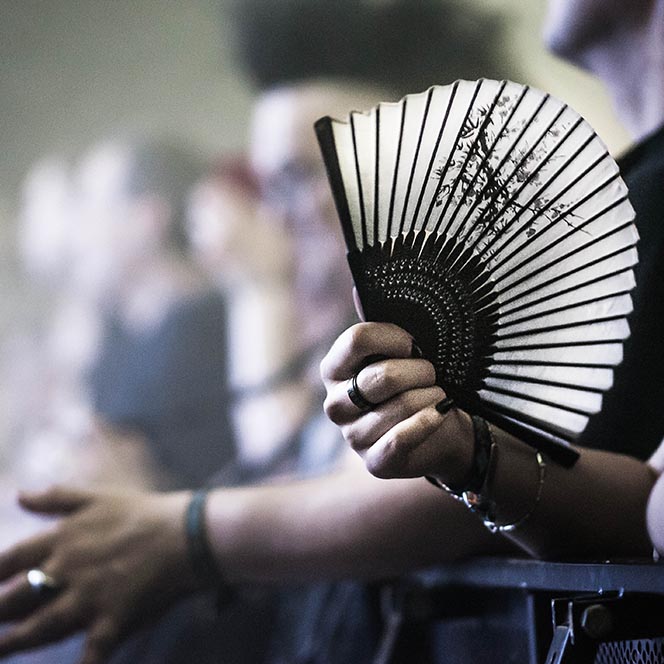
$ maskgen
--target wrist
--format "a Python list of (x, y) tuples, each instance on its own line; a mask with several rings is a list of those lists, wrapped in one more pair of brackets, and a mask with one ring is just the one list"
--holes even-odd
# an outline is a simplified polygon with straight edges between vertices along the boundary
[(202, 488), (193, 492), (190, 496), (185, 511), (184, 520), (189, 566), (196, 580), (202, 588), (215, 588), (217, 592), (217, 603), (218, 607), (224, 606), (234, 598), (235, 594), (233, 589), (226, 581), (218, 561), (215, 557), (209, 538), (207, 520), (206, 507), (210, 489)]
[(502, 523), (511, 523), (520, 520), (539, 499), (538, 494), (540, 487), (540, 466), (536, 458), (536, 453), (532, 448), (498, 429), (497, 434), (498, 442), (496, 460), (491, 482), (491, 499), (495, 506), (496, 519)]
[(185, 524), (185, 516), (191, 493), (185, 491), (153, 494), (149, 496), (150, 503), (147, 507), (151, 512), (157, 524), (153, 530), (155, 536), (159, 536), (159, 543), (160, 559), (164, 581), (168, 583), (173, 590), (182, 595), (198, 590), (201, 586), (190, 564)]
[(467, 484), (475, 469), (476, 439), (475, 427), (469, 414), (457, 408), (450, 412), (447, 417), (452, 429), (446, 423), (445, 432), (445, 437), (441, 442), (441, 446), (444, 451), (443, 459), (437, 472), (428, 474), (436, 484), (448, 486), (456, 493), (460, 493), (468, 488)]

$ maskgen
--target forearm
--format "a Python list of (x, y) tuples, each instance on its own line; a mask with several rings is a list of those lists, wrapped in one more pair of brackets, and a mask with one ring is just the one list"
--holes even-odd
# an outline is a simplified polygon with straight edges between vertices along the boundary
[(207, 507), (208, 536), (220, 566), (230, 581), (267, 581), (272, 582), (349, 577), (373, 578), (395, 574), (431, 564), (445, 562), (470, 555), (500, 553), (515, 549), (501, 538), (490, 535), (480, 522), (462, 506), (431, 486), (423, 479), (383, 481), (372, 477), (362, 469), (352, 469), (327, 477), (290, 485), (218, 491), (210, 495)]
[(535, 505), (538, 470), (534, 451), (508, 435), (497, 431), (497, 445), (501, 453), (494, 482), (495, 499), (501, 523), (517, 520), (532, 509), (530, 516), (507, 537), (532, 554), (544, 558), (600, 558), (648, 556), (652, 548), (646, 526), (646, 504), (656, 476), (650, 466), (631, 457), (593, 450), (585, 449), (573, 468), (567, 469), (547, 460), (540, 501)]

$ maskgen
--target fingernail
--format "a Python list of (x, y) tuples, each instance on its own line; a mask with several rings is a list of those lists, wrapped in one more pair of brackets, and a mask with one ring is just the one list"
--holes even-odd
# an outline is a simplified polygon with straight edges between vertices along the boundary
[(417, 343), (413, 340), (412, 342), (411, 353), (411, 357), (415, 359), (419, 359), (423, 357), (423, 352)]
[(454, 406), (454, 398), (446, 397), (440, 401), (435, 405), (435, 409), (442, 415), (444, 415), (451, 410)]

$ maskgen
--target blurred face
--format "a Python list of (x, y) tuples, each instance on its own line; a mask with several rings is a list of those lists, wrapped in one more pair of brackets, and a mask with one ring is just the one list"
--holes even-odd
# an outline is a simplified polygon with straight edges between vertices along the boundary
[(243, 196), (241, 191), (225, 185), (211, 181), (206, 181), (197, 186), (192, 195), (188, 220), (188, 235), (191, 246), (202, 264), (213, 271), (221, 268), (228, 260), (232, 260), (239, 252), (238, 242), (242, 240), (242, 230), (248, 230), (255, 214), (255, 203)]
[(652, 0), (548, 0), (543, 34), (546, 45), (556, 54), (579, 64), (584, 64), (584, 51), (608, 39), (628, 25), (645, 19), (652, 4)]
[(81, 161), (75, 189), (78, 228), (74, 238), (75, 246), (74, 268), (78, 282), (92, 293), (103, 294), (130, 276), (131, 269), (150, 252), (155, 239), (150, 237), (153, 232), (144, 218), (140, 204), (126, 194), (126, 179), (130, 165), (128, 151), (121, 146), (110, 143), (96, 148)]
[(292, 234), (295, 247), (296, 286), (306, 299), (319, 302), (326, 297), (350, 297), (350, 277), (345, 258), (345, 246), (313, 127), (315, 120), (329, 112), (337, 102), (331, 94), (304, 88), (285, 88), (268, 93), (259, 100), (254, 110), (250, 154), (252, 165), (258, 175), (264, 200), (288, 233)]

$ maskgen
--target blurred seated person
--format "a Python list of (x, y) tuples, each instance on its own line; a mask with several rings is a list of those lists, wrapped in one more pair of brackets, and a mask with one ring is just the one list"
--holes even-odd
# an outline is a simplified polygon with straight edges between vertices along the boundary
[(197, 488), (236, 454), (230, 425), (227, 383), (227, 316), (225, 299), (209, 283), (188, 254), (185, 224), (188, 195), (203, 170), (202, 158), (176, 143), (155, 140), (115, 141), (95, 145), (81, 161), (77, 176), (78, 216), (80, 227), (76, 235), (73, 279), (84, 285), (100, 313), (102, 324), (97, 355), (89, 370), (89, 388), (94, 414), (106, 435), (142, 439), (161, 488)]
[[(12, 474), (25, 485), (35, 488), (61, 480), (89, 486), (109, 485), (128, 489), (147, 488), (200, 487), (235, 457), (227, 380), (227, 310), (225, 300), (191, 258), (185, 234), (186, 207), (191, 188), (204, 170), (204, 160), (178, 143), (154, 140), (107, 141), (94, 146), (79, 160), (76, 170), (60, 174), (62, 206), (55, 207), (43, 183), (45, 173), (27, 189), (21, 247), (32, 274), (46, 275), (54, 302), (45, 340), (36, 340), (39, 352), (33, 363), (41, 395), (19, 447), (12, 451)], [(194, 655), (201, 663), (221, 657), (214, 594), (200, 595), (177, 605), (163, 623), (138, 635), (117, 654), (116, 661), (187, 661)], [(81, 652), (73, 643), (66, 650), (46, 651), (38, 655), (74, 662)], [(197, 641), (201, 653), (176, 643), (177, 639)], [(45, 528), (35, 520), (32, 530)]]
[(292, 294), (292, 239), (282, 232), (261, 203), (257, 179), (243, 158), (237, 157), (218, 162), (211, 174), (195, 187), (190, 203), (188, 233), (194, 257), (223, 294), (228, 306), (229, 385), (233, 401), (232, 416), (238, 450), (236, 480), (244, 483), (288, 471), (288, 441), (308, 413), (310, 397), (305, 389), (300, 388), (297, 375), (298, 349), (295, 339), (297, 323)]
[[(344, 253), (323, 169), (312, 161), (317, 149), (314, 133), (306, 131), (325, 105), (342, 107), (361, 89), (312, 83), (277, 87), (260, 97), (255, 106), (251, 134), (251, 167), (237, 160), (223, 162), (193, 192), (189, 232), (195, 254), (225, 294), (229, 305), (230, 379), (234, 402), (233, 415), (239, 458), (234, 473), (223, 472), (213, 480), (218, 485), (264, 483), (330, 473), (348, 456), (338, 431), (325, 417), (321, 410), (322, 393), (318, 368), (323, 353), (340, 328), (337, 312), (343, 311), (345, 321), (354, 317)], [(368, 661), (375, 647), (375, 633), (372, 637), (373, 603), (363, 585), (349, 583), (293, 584), (270, 594), (275, 603), (274, 627), (266, 662), (325, 662)]]

